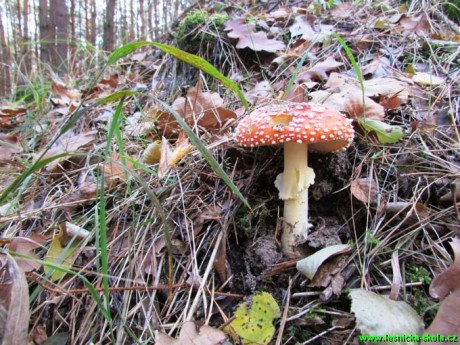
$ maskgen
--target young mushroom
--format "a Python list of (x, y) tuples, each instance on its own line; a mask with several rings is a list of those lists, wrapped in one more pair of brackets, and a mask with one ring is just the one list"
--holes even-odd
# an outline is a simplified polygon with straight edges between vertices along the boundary
[(311, 226), (308, 220), (308, 187), (314, 183), (315, 173), (308, 165), (308, 150), (323, 153), (336, 151), (349, 146), (354, 137), (354, 131), (350, 120), (338, 111), (317, 104), (299, 103), (287, 103), (266, 106), (257, 109), (242, 120), (235, 130), (236, 140), (241, 146), (250, 147), (284, 144), (284, 172), (278, 175), (275, 181), (275, 185), (279, 191), (279, 196), (284, 202), (284, 227), (281, 239), (282, 251), (287, 257), (294, 258), (301, 256), (300, 246), (307, 240), (308, 231)]

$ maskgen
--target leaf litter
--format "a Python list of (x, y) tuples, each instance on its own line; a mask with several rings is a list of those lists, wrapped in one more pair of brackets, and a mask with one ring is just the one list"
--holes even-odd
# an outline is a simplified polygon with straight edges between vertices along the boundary
[[(15, 252), (18, 272), (28, 271), (27, 279), (16, 276), (24, 294), (37, 289), (31, 304), (30, 334), (37, 344), (60, 333), (77, 345), (115, 336), (118, 343), (152, 340), (166, 344), (215, 344), (235, 341), (273, 343), (289, 342), (339, 345), (373, 330), (374, 310), (356, 311), (356, 301), (350, 302), (343, 290), (356, 288), (365, 304), (376, 305), (384, 317), (377, 320), (384, 332), (392, 330), (394, 309), (406, 318), (398, 332), (457, 332), (458, 306), (458, 290), (455, 284), (458, 227), (458, 100), (456, 52), (449, 47), (454, 33), (428, 9), (405, 8), (391, 1), (385, 6), (357, 6), (347, 2), (328, 7), (299, 4), (271, 8), (269, 3), (247, 3), (229, 10), (233, 16), (212, 36), (215, 42), (197, 47), (198, 55), (213, 63), (222, 74), (235, 77), (253, 107), (281, 100), (290, 81), (295, 83), (284, 99), (320, 103), (349, 115), (357, 133), (352, 147), (346, 151), (322, 156), (312, 153), (308, 158), (317, 176), (310, 195), (312, 229), (305, 247), (311, 261), (332, 245), (347, 245), (347, 255), (324, 253), (310, 281), (294, 273), (296, 263), (283, 258), (278, 245), (283, 219), (273, 180), (281, 171), (282, 155), (280, 148), (241, 149), (232, 141), (232, 128), (245, 113), (240, 99), (215, 80), (181, 65), (170, 56), (135, 52), (119, 66), (112, 66), (98, 83), (77, 89), (57, 80), (51, 81), (50, 97), (36, 126), (22, 127), (27, 115), (40, 112), (34, 104), (17, 105), (1, 101), (0, 114), (2, 137), (1, 182), (6, 187), (27, 167), (79, 105), (91, 107), (47, 153), (67, 155), (48, 164), (22, 182), (1, 207), (9, 207), (0, 217), (2, 230), (0, 246)], [(171, 106), (189, 126), (252, 205), (247, 210), (194, 147), (174, 117), (164, 109), (155, 97)], [(95, 102), (133, 84), (142, 85), (138, 96), (126, 98), (118, 125), (123, 139), (106, 142), (118, 102), (94, 106)], [(100, 193), (105, 193), (105, 219), (107, 230), (108, 284), (105, 288), (100, 266), (99, 227)], [(112, 319), (123, 326), (114, 332), (82, 277), (89, 279), (96, 292), (107, 292)], [(352, 52), (363, 77), (362, 86), (351, 61), (332, 33), (340, 34)], [(50, 270), (37, 263), (37, 259), (58, 263), (64, 269), (45, 276)], [(35, 247), (27, 241), (35, 236), (46, 238)], [(22, 265), (19, 255), (35, 259)], [(455, 258), (452, 264), (449, 242), (453, 243)], [(68, 235), (62, 230), (77, 229), (77, 235)], [(400, 296), (396, 303), (383, 295)], [(429, 280), (435, 277), (429, 292), (438, 292), (428, 296)], [(102, 174), (105, 178), (105, 190), (100, 190)], [(111, 148), (106, 159), (101, 148)], [(260, 310), (268, 311), (259, 323)], [(9, 267), (2, 256), (2, 269)], [(153, 65), (154, 74), (144, 72)], [(432, 312), (439, 300), (438, 314)], [(236, 324), (236, 333), (227, 329)], [(13, 293), (7, 283), (5, 293)], [(81, 274), (69, 274), (66, 268)]]

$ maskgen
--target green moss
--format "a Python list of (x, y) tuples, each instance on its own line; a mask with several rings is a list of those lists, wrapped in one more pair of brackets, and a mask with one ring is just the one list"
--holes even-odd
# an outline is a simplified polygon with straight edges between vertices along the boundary
[(217, 27), (223, 27), (225, 23), (228, 19), (228, 15), (224, 14), (215, 14), (210, 17), (212, 24)]
[(416, 282), (421, 282), (425, 284), (429, 284), (431, 283), (431, 279), (428, 273), (427, 269), (421, 266), (414, 266), (412, 265), (408, 267), (407, 274), (409, 282), (413, 283)]
[[(198, 10), (194, 10), (187, 15), (180, 23), (176, 32), (176, 38), (181, 49), (193, 53), (197, 52), (202, 42), (209, 43), (215, 40), (218, 32), (220, 32), (228, 18), (228, 15), (224, 14), (214, 14), (210, 16), (206, 11)], [(216, 32), (216, 35), (212, 34)]]
[(380, 240), (376, 237), (375, 236), (372, 232), (366, 232), (366, 239), (367, 243), (371, 246), (375, 246), (379, 244), (380, 242)]
[(438, 309), (435, 302), (434, 302), (428, 297), (424, 291), (417, 289), (413, 291), (413, 300), (412, 304), (414, 309), (418, 315), (424, 315), (424, 321), (430, 324), (436, 315)]
[(457, 23), (460, 23), (460, 0), (452, 0), (454, 1), (449, 1), (445, 2), (443, 6), (443, 10), (449, 18)]
[(187, 34), (206, 22), (208, 18), (208, 14), (204, 11), (198, 10), (193, 11), (182, 20), (179, 25), (176, 33), (176, 37), (178, 41), (182, 41), (186, 39)]

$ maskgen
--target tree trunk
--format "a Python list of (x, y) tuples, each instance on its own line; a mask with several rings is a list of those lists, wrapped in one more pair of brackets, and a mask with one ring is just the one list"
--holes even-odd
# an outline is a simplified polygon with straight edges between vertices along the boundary
[(162, 3), (163, 1), (163, 23), (162, 28), (164, 32), (166, 32), (168, 28), (168, 22), (169, 24), (168, 17), (168, 12), (167, 0), (163, 0)]
[(120, 17), (121, 25), (120, 30), (118, 36), (121, 41), (122, 45), (128, 42), (128, 38), (127, 34), (128, 30), (128, 27), (126, 11), (126, 2), (124, 1), (119, 1), (118, 6), (118, 12), (120, 13)]
[(135, 32), (134, 28), (135, 24), (134, 15), (135, 17), (134, 10), (134, 5), (133, 0), (131, 0), (130, 3), (130, 14), (131, 24), (129, 32), (129, 39), (130, 41), (134, 41), (135, 37)]
[(19, 62), (19, 64), (21, 63), (22, 53), (21, 42), (23, 37), (22, 22), (22, 17), (21, 2), (17, 0), (16, 5), (16, 21), (12, 18), (11, 22), (14, 23), (13, 26), (14, 39), (15, 51), (15, 60)]
[(154, 18), (155, 24), (154, 35), (154, 39), (158, 41), (159, 35), (160, 19), (158, 10), (159, 2), (158, 0), (154, 0)]
[(149, 0), (148, 5), (148, 18), (147, 16), (148, 34), (147, 39), (151, 40), (155, 40), (154, 33), (153, 24), (152, 11), (152, 4), (151, 0)]
[(54, 37), (52, 31), (52, 27), (49, 14), (48, 5), (48, 0), (39, 0), (39, 15), (40, 21), (39, 25), (40, 29), (40, 60), (44, 63), (51, 63), (51, 53), (53, 49), (54, 41)]
[(23, 21), (22, 44), (22, 55), (23, 59), (22, 64), (22, 73), (26, 76), (30, 76), (32, 68), (32, 62), (31, 55), (32, 51), (30, 42), (29, 29), (29, 0), (23, 0)]
[(76, 56), (77, 51), (77, 47), (76, 42), (77, 42), (76, 31), (76, 23), (78, 19), (79, 14), (76, 12), (75, 1), (76, 0), (70, 0), (70, 14), (69, 18), (70, 30), (70, 37), (69, 35), (68, 40), (70, 55), (70, 62), (69, 71), (70, 69), (72, 75), (76, 75), (77, 71), (73, 69), (77, 66), (74, 63)]
[(107, 51), (113, 51), (115, 47), (115, 37), (114, 26), (115, 4), (116, 6), (115, 0), (108, 0), (106, 7), (106, 17), (104, 22), (103, 41), (103, 49)]
[(11, 92), (11, 77), (10, 72), (11, 66), (11, 62), (9, 46), (5, 36), (5, 30), (2, 19), (4, 14), (2, 13), (3, 9), (0, 6), (0, 48), (1, 46), (0, 53), (0, 62), (2, 65), (0, 69), (0, 96), (8, 96)]
[(49, 62), (52, 66), (56, 66), (57, 64), (57, 58), (56, 35), (56, 9), (55, 2), (59, 0), (48, 0), (48, 4), (49, 4), (48, 8), (49, 24), (50, 22), (49, 29), (49, 37), (48, 39), (50, 43), (49, 44), (47, 49), (49, 50)]
[(91, 42), (93, 46), (96, 46), (97, 28), (97, 15), (96, 2), (95, 0), (91, 0), (91, 4), (92, 12), (90, 23), (91, 23), (91, 38), (90, 42)]
[(65, 0), (51, 0), (51, 4), (53, 8), (50, 10), (55, 10), (56, 36), (56, 55), (54, 61), (55, 65), (61, 73), (65, 73), (68, 63), (68, 45), (69, 33), (68, 29), (69, 25), (69, 15), (67, 6)]
[(144, 26), (145, 20), (144, 6), (144, 2), (143, 0), (139, 0), (139, 4), (138, 21), (138, 32), (137, 39), (140, 40), (145, 40), (146, 37), (145, 32), (145, 24)]
[(179, 16), (179, 8), (180, 2), (179, 0), (175, 0), (174, 3), (174, 12), (173, 17), (175, 21)]

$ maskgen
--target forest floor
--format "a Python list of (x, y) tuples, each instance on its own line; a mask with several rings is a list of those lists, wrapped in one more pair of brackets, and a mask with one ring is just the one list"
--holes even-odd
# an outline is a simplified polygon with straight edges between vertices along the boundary
[[(365, 6), (356, 2), (304, 2), (269, 2), (238, 5), (215, 4), (200, 11), (193, 7), (182, 16), (165, 43), (206, 59), (226, 78), (224, 83), (209, 75), (209, 67), (196, 68), (147, 45), (122, 47), (109, 57), (101, 74), (101, 61), (78, 59), (84, 74), (35, 79), (0, 105), (1, 125), (0, 288), (2, 332), (5, 341), (27, 337), (28, 344), (359, 344), (361, 334), (460, 334), (460, 93), (459, 86), (460, 28), (439, 6), (419, 1), (403, 4), (386, 0)], [(317, 177), (310, 189), (309, 216), (312, 227), (303, 248), (308, 253), (302, 274), (296, 267), (298, 259), (285, 258), (280, 248), (284, 206), (274, 182), (283, 169), (282, 147), (243, 148), (234, 141), (234, 130), (239, 121), (257, 107), (282, 102), (313, 102), (339, 110), (352, 119), (356, 137), (348, 149), (334, 153), (309, 153), (309, 162)], [(180, 117), (190, 130), (186, 132), (171, 112)], [(243, 97), (229, 87), (233, 81), (242, 91)]]

